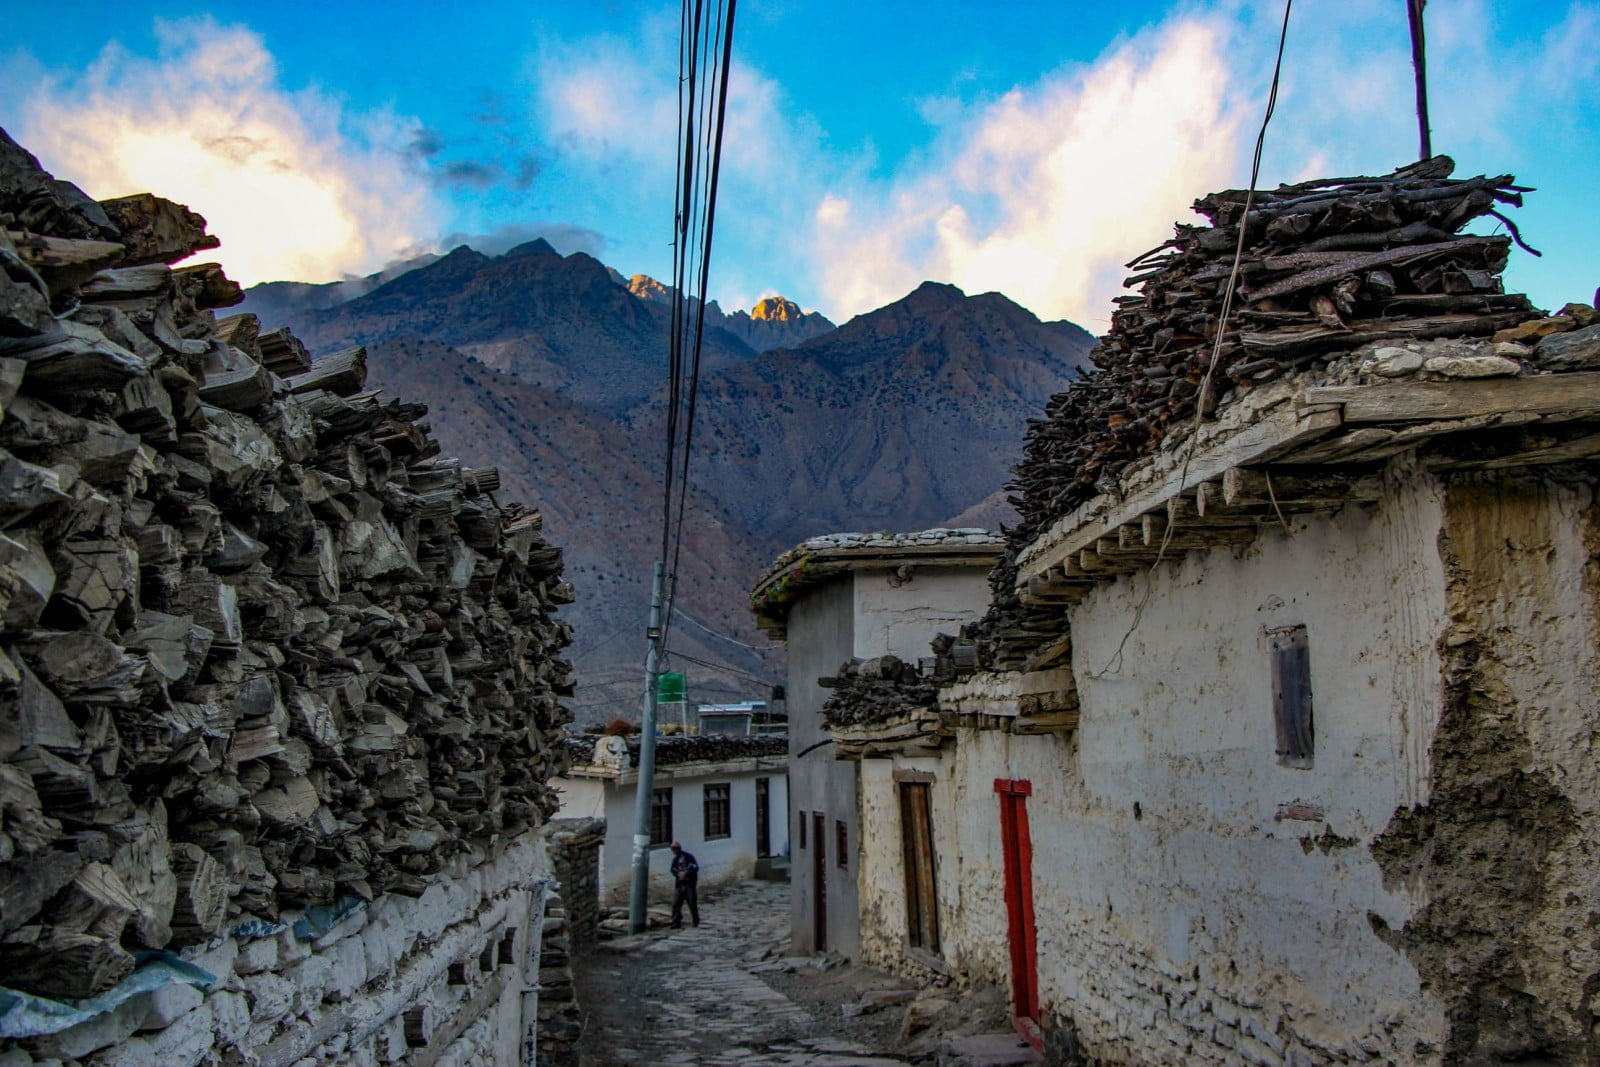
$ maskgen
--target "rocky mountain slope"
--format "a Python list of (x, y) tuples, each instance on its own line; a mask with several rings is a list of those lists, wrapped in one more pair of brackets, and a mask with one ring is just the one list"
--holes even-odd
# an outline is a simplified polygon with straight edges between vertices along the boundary
[[(940, 524), (994, 494), (1018, 453), (1025, 421), (1082, 366), (1091, 338), (1071, 323), (1043, 323), (998, 293), (969, 297), (950, 286), (926, 284), (902, 300), (838, 327), (778, 297), (723, 318), (708, 342), (696, 435), (695, 486), (686, 522), (678, 601), (689, 619), (675, 618), (671, 647), (742, 673), (690, 668), (692, 689), (704, 698), (759, 695), (763, 676), (776, 679), (776, 656), (713, 636), (702, 625), (761, 650), (769, 643), (750, 627), (745, 607), (749, 585), (772, 556), (807, 535), (837, 529), (906, 529)], [(358, 341), (369, 346), (372, 384), (429, 402), (431, 426), (446, 448), (469, 463), (498, 464), (508, 494), (543, 509), (548, 534), (565, 544), (578, 600), (565, 614), (575, 625), (579, 720), (607, 716), (638, 702), (650, 565), (658, 552), (661, 448), (658, 401), (668, 333), (659, 284), (640, 275), (628, 280), (581, 252), (564, 258), (539, 241), (494, 258), (462, 248), (333, 306), (289, 313), (290, 322), (319, 354)], [(758, 353), (739, 331), (755, 340), (801, 337), (784, 348)]]
[[(842, 528), (902, 530), (934, 525), (974, 505), (1006, 481), (1028, 418), (1039, 412), (1046, 398), (1086, 366), (1092, 337), (1069, 322), (1045, 323), (997, 292), (969, 297), (953, 286), (925, 283), (912, 294), (794, 349), (775, 351), (708, 375), (703, 381), (695, 458), (702, 485), (733, 515), (760, 535), (783, 543)], [(653, 425), (655, 407), (634, 409), (636, 424)]]
[[(577, 704), (599, 699), (598, 684), (616, 682), (621, 688), (611, 696), (627, 702), (639, 687), (651, 565), (659, 546), (660, 457), (655, 442), (640, 440), (634, 431), (560, 394), (523, 383), (443, 344), (394, 336), (369, 349), (369, 388), (428, 399), (430, 425), (446, 450), (466, 456), (493, 457), (498, 464), (505, 498), (525, 501), (542, 512), (546, 530), (566, 532), (566, 576), (580, 592), (576, 601), (561, 613), (578, 634), (572, 655), (584, 687)], [(727, 517), (713, 499), (696, 494), (687, 509), (679, 604), (692, 619), (722, 632), (746, 631), (747, 576), (758, 573), (770, 555), (767, 546)], [(755, 673), (764, 671), (763, 659), (685, 623), (673, 635), (673, 648)], [(721, 695), (748, 694), (751, 686), (740, 684)], [(701, 680), (727, 686), (728, 676)]]

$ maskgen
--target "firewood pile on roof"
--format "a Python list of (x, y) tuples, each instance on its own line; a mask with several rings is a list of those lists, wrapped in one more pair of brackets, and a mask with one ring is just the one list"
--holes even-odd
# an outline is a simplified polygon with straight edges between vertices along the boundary
[[(1509, 176), (1450, 179), (1454, 162), (1440, 155), (1380, 177), (1321, 179), (1254, 193), (1247, 217), (1245, 190), (1231, 190), (1202, 197), (1194, 206), (1212, 225), (1177, 225), (1174, 238), (1129, 263), (1139, 293), (1118, 297), (1112, 327), (1091, 354), (1098, 368), (1049, 401), (1044, 418), (1030, 422), (1024, 461), (1016, 468), (1012, 502), (1025, 519), (1018, 536), (1025, 538), (1095, 495), (1128, 464), (1192, 422), (1197, 405), (1207, 417), (1235, 391), (1246, 390), (1290, 373), (1312, 370), (1366, 343), (1427, 338), (1486, 337), (1537, 314), (1524, 296), (1504, 293), (1501, 278), (1512, 237), (1460, 234), (1466, 224), (1497, 212), (1499, 205), (1520, 205), (1523, 189)], [(1218, 319), (1242, 227), (1244, 244), (1232, 312), (1223, 324)], [(1207, 396), (1201, 390), (1221, 331), (1221, 346)]]
[(58, 998), (91, 996), (120, 981), (135, 966), (133, 952), (203, 941), (247, 917), (274, 919), (282, 908), (422, 889), (456, 852), (500, 841), (546, 819), (557, 803), (545, 780), (559, 764), (571, 669), (560, 656), (572, 633), (552, 612), (573, 596), (536, 512), (495, 501), (496, 473), (443, 458), (417, 406), (367, 393), (360, 349), (313, 363), (288, 332), (262, 333), (254, 316), (214, 317), (242, 295), (217, 265), (170, 266), (215, 242), (196, 213), (149, 194), (98, 203), (50, 175), (0, 130), (0, 802), (0, 984)]
[[(715, 763), (762, 758), (787, 757), (789, 739), (785, 735), (677, 734), (660, 736), (656, 738), (655, 761), (657, 766), (675, 766), (699, 763)], [(572, 767), (597, 766), (597, 747), (601, 737), (591, 734), (568, 737), (565, 743)], [(620, 739), (626, 746), (628, 767), (637, 767), (640, 748), (640, 739), (637, 735)]]
[(924, 674), (917, 664), (908, 663), (891, 654), (865, 660), (855, 659), (842, 663), (835, 676), (819, 678), (819, 685), (832, 691), (823, 707), (823, 719), (830, 729), (876, 722), (913, 715), (936, 705), (939, 684), (931, 674)]

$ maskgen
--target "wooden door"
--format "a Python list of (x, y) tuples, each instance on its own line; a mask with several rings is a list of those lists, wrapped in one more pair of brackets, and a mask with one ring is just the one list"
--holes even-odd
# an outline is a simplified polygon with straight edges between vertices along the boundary
[(936, 892), (936, 873), (931, 818), (931, 789), (927, 782), (901, 782), (899, 787), (903, 852), (905, 872), (908, 938), (911, 945), (936, 954), (940, 951), (939, 929)]
[(770, 834), (770, 799), (769, 794), (770, 782), (769, 778), (758, 778), (755, 783), (756, 791), (756, 853), (759, 858), (767, 858), (771, 856)]
[(827, 880), (826, 843), (826, 818), (824, 813), (813, 812), (813, 828), (814, 940), (814, 951), (821, 952), (827, 949), (826, 884)]
[(1035, 920), (1032, 895), (1031, 844), (1025, 799), (1031, 794), (1031, 783), (1026, 780), (996, 779), (995, 788), (999, 798), (1009, 945), (1011, 959), (1013, 1014), (1018, 1033), (1037, 1047), (1043, 1044), (1038, 1025), (1039, 1015)]

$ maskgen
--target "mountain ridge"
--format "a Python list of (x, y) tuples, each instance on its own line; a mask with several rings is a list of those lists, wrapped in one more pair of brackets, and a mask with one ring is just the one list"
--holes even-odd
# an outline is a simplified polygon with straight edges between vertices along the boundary
[[(724, 326), (708, 327), (679, 582), (679, 608), (701, 625), (674, 627), (672, 651), (726, 666), (711, 671), (690, 664), (691, 685), (704, 695), (761, 695), (752, 678), (779, 680), (781, 655), (754, 631), (745, 609), (748, 588), (772, 556), (809, 535), (843, 529), (907, 530), (940, 525), (965, 512), (1004, 516), (1004, 502), (990, 499), (1019, 455), (1025, 421), (1086, 365), (1091, 336), (1071, 323), (1043, 321), (997, 292), (968, 296), (953, 286), (929, 282), (889, 305), (760, 353)], [(552, 540), (569, 547), (568, 573), (580, 597), (568, 611), (577, 631), (580, 720), (591, 705), (601, 718), (629, 710), (637, 701), (642, 642), (634, 638), (648, 606), (647, 576), (659, 550), (663, 395), (671, 301), (642, 298), (630, 288), (665, 294), (665, 287), (643, 275), (629, 280), (584, 252), (562, 257), (547, 242), (533, 241), (493, 257), (463, 246), (333, 306), (294, 313), (289, 324), (319, 354), (354, 342), (368, 345), (372, 386), (426, 402), (439, 440), (470, 464), (499, 466), (506, 493), (542, 509)], [(774, 296), (743, 315), (755, 327), (808, 321), (793, 302)], [(722, 312), (708, 303), (707, 326)]]

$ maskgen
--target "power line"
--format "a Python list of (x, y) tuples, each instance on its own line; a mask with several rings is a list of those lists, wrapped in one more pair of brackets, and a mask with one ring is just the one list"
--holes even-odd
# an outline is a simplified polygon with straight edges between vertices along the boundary
[(672, 610), (681, 618), (698, 629), (712, 636), (750, 651), (759, 653), (776, 650), (779, 646), (771, 645), (763, 647), (753, 646), (705, 625), (674, 605)]
[(650, 803), (653, 780), (657, 682), (670, 628), (680, 557), (704, 330), (705, 308), (737, 0), (683, 0), (680, 9), (679, 90), (677, 145), (682, 160), (674, 196), (671, 334), (669, 338), (660, 553), (654, 567), (645, 669), (646, 678), (636, 792), (629, 915), (629, 927), (635, 934), (644, 930), (649, 870)]
[(705, 660), (677, 651), (669, 651), (669, 657), (680, 659), (710, 669), (741, 677), (768, 686), (783, 684), (781, 680), (771, 676), (765, 677), (725, 665)]

